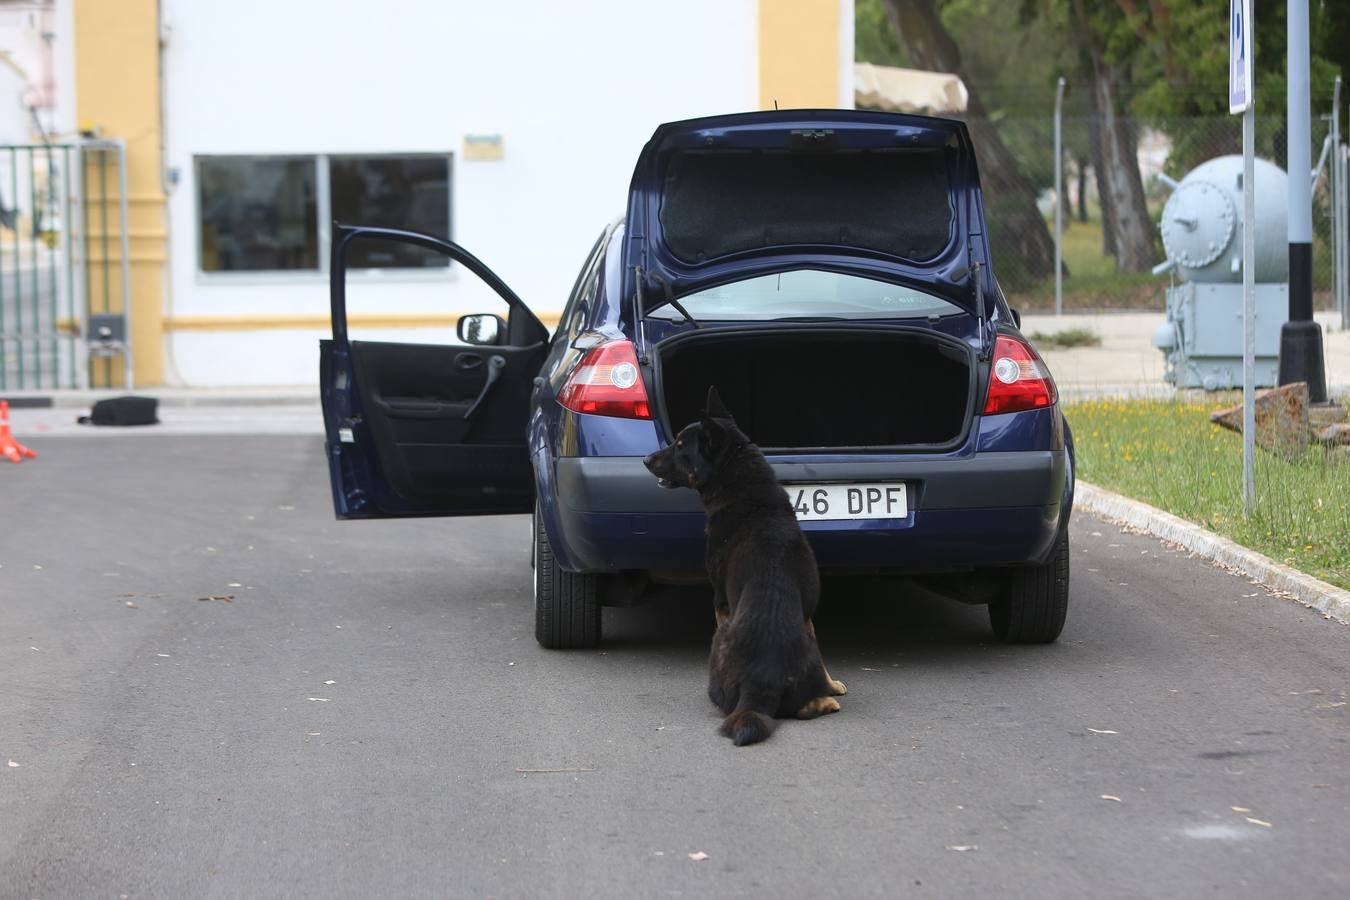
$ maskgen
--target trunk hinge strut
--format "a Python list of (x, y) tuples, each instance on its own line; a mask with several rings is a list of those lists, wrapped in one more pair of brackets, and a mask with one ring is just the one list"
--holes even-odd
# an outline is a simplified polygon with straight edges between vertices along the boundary
[[(681, 314), (695, 328), (701, 328), (701, 325), (673, 295), (672, 287), (666, 279), (658, 273), (653, 272), (649, 275), (664, 288), (665, 301)], [(645, 317), (645, 306), (643, 298), (643, 286), (646, 275), (642, 267), (638, 265), (633, 267), (635, 273), (636, 283), (635, 295), (640, 319)]]
[(972, 263), (971, 271), (974, 282), (975, 301), (977, 313), (977, 331), (980, 341), (979, 361), (986, 362), (991, 358), (991, 351), (990, 342), (986, 333), (985, 308), (982, 271), (983, 265), (979, 260)]

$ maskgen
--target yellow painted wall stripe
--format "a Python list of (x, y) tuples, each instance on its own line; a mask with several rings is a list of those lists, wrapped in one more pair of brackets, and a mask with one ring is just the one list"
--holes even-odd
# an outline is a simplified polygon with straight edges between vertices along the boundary
[(761, 109), (785, 108), (835, 108), (839, 102), (839, 0), (758, 0), (759, 100)]
[[(120, 278), (114, 276), (109, 295), (89, 298), (93, 309), (120, 309), (129, 299), (134, 375), (138, 385), (162, 383), (165, 200), (160, 182), (162, 167), (160, 145), (159, 0), (73, 0), (73, 38), (76, 121), (100, 129), (103, 136), (126, 139), (127, 191), (129, 204), (130, 272), (130, 298), (121, 297)], [(116, 201), (115, 195), (105, 198), (90, 190), (90, 221), (102, 223), (103, 207)], [(95, 384), (101, 384), (105, 372), (111, 372), (113, 384), (120, 380), (121, 364), (91, 369)], [(109, 169), (110, 192), (115, 192), (116, 173)], [(109, 221), (109, 234), (114, 234), (114, 223)]]

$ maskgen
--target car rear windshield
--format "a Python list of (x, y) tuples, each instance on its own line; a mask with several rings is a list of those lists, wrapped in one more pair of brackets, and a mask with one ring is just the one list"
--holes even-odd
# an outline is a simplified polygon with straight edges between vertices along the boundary
[[(794, 270), (732, 282), (696, 292), (680, 298), (681, 303), (696, 320), (769, 320), (800, 317), (854, 319), (887, 318), (923, 318), (961, 313), (961, 308), (936, 296), (911, 288), (864, 277), (817, 270)], [(661, 304), (647, 314), (652, 317), (673, 320), (683, 319), (683, 315), (669, 304)]]

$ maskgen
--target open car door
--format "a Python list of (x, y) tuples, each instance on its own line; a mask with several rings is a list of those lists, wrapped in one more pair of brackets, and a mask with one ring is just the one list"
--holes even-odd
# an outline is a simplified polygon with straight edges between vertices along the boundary
[[(547, 354), (548, 330), (509, 287), (469, 252), (454, 243), (418, 233), (386, 228), (334, 225), (332, 245), (330, 294), (333, 337), (320, 342), (321, 395), (334, 504), (337, 518), (474, 515), (531, 512), (535, 485), (526, 446), (526, 423), (533, 382)], [(473, 315), (459, 320), (461, 345), (436, 345), (348, 340), (346, 305), (346, 253), (357, 240), (410, 244), (448, 257), (485, 282), (508, 305), (507, 316)]]

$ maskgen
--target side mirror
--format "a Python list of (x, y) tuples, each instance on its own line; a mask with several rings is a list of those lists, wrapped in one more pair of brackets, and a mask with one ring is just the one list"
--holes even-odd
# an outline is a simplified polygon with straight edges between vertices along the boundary
[(491, 314), (472, 314), (461, 317), (457, 324), (457, 334), (459, 339), (465, 343), (477, 345), (498, 345), (507, 333), (507, 323), (498, 316)]

